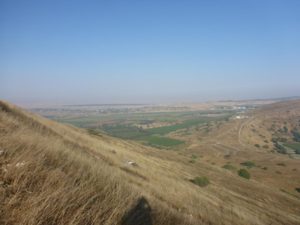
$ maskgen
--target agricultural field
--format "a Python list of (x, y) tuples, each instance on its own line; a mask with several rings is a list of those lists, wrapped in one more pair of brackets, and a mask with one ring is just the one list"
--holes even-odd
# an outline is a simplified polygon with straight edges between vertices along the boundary
[[(158, 107), (132, 106), (116, 108), (104, 108), (98, 109), (93, 106), (92, 109), (88, 107), (78, 108), (73, 108), (57, 109), (57, 114), (53, 109), (50, 111), (44, 110), (39, 110), (39, 113), (56, 121), (87, 129), (94, 133), (105, 133), (118, 138), (137, 141), (145, 145), (167, 149), (176, 149), (185, 145), (184, 135), (188, 135), (191, 128), (199, 129), (203, 128), (209, 124), (219, 121), (226, 121), (239, 111), (229, 107), (216, 107), (209, 109), (192, 110), (187, 107), (173, 107), (169, 106), (166, 111), (166, 107)], [(176, 132), (182, 132), (182, 137), (179, 139), (171, 136)]]
[[(194, 127), (203, 126), (212, 121), (217, 121), (224, 120), (232, 116), (232, 112), (225, 111), (222, 113), (219, 111), (204, 114), (203, 112), (176, 112), (160, 113), (162, 112), (154, 113), (138, 113), (129, 115), (125, 114), (120, 114), (103, 117), (99, 116), (97, 117), (64, 119), (60, 119), (60, 122), (69, 123), (73, 125), (89, 129), (93, 129), (98, 132), (104, 132), (115, 137), (126, 139), (134, 140), (144, 144), (161, 148), (173, 148), (181, 146), (185, 143), (183, 140), (174, 139), (169, 136), (170, 133), (191, 128)], [(151, 124), (155, 124), (155, 128), (149, 128)]]

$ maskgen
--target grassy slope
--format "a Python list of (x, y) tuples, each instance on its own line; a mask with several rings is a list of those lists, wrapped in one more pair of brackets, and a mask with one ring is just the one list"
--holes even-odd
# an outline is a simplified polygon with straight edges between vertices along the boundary
[[(300, 160), (292, 157), (289, 155), (280, 154), (275, 151), (272, 141), (274, 130), (271, 126), (275, 123), (275, 130), (287, 126), (290, 131), (299, 124), (300, 114), (300, 100), (293, 101), (279, 102), (263, 106), (258, 109), (249, 111), (245, 115), (249, 117), (241, 120), (232, 118), (219, 126), (213, 125), (208, 133), (205, 129), (194, 130), (196, 129), (190, 129), (190, 135), (175, 133), (169, 137), (176, 138), (182, 138), (186, 143), (186, 147), (182, 154), (189, 155), (194, 154), (198, 156), (202, 156), (201, 160), (215, 165), (221, 167), (227, 164), (231, 164), (237, 168), (240, 168), (240, 163), (247, 161), (253, 161), (257, 166), (251, 169), (251, 179), (258, 181), (268, 186), (273, 187), (300, 197), (299, 192), (296, 191), (296, 188), (300, 187), (300, 176), (299, 172), (300, 164)], [(286, 166), (277, 166), (283, 162)], [(288, 141), (293, 141), (290, 134)], [(255, 147), (257, 143), (261, 147)]]
[[(7, 104), (1, 103), (0, 120), (0, 147), (2, 152), (0, 157), (1, 167), (0, 179), (1, 183), (0, 190), (1, 201), (0, 206), (0, 224), (122, 224), (127, 212), (139, 202), (142, 196), (139, 190), (123, 181), (124, 173), (116, 168), (115, 162), (99, 152), (104, 151), (112, 155), (116, 153), (102, 143), (88, 136), (82, 131), (72, 127), (67, 127), (23, 112)], [(161, 223), (172, 224), (172, 220), (181, 221), (173, 212), (154, 199), (152, 204), (163, 210), (164, 215), (159, 211), (152, 216), (152, 220)], [(143, 214), (134, 224), (140, 221), (147, 220), (147, 213)], [(103, 137), (103, 141), (109, 143), (109, 139)]]
[[(274, 189), (261, 185), (254, 181), (242, 179), (223, 169), (200, 163), (191, 166), (186, 158), (175, 153), (162, 151), (109, 137), (104, 135), (98, 136), (88, 134), (84, 131), (63, 125), (32, 115), (10, 105), (0, 102), (0, 147), (2, 152), (0, 156), (1, 167), (0, 174), (0, 223), (9, 224), (140, 224), (136, 221), (128, 223), (128, 218), (137, 218), (145, 224), (151, 224), (144, 222), (152, 220), (152, 224), (293, 224), (298, 224), (300, 218), (298, 213), (300, 208), (300, 200)], [(197, 176), (207, 176), (210, 180), (210, 184), (204, 188), (199, 187), (188, 181)], [(125, 164), (129, 160), (136, 162), (138, 166), (134, 167)], [(151, 208), (140, 206), (147, 201)]]

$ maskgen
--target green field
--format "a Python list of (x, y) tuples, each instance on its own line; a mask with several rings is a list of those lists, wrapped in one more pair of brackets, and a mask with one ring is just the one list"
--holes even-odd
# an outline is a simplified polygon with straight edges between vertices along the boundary
[(170, 138), (166, 137), (153, 136), (149, 136), (143, 139), (147, 145), (153, 146), (156, 147), (171, 147), (179, 145), (184, 144), (184, 142), (180, 140)]
[[(200, 111), (192, 112), (188, 111), (186, 112), (168, 112), (134, 113), (107, 114), (88, 116), (89, 115), (84, 116), (57, 118), (57, 121), (71, 124), (78, 127), (92, 129), (96, 132), (105, 132), (110, 135), (121, 138), (139, 141), (147, 145), (169, 148), (184, 144), (185, 142), (164, 136), (172, 132), (185, 129), (203, 124), (203, 125), (212, 121), (217, 121), (224, 120), (233, 114), (226, 111)], [(171, 122), (177, 124), (147, 129), (140, 128), (135, 124), (150, 124), (154, 122)], [(208, 116), (208, 114), (214, 114), (214, 116)]]
[(196, 119), (184, 121), (181, 123), (169, 126), (160, 127), (156, 128), (149, 129), (148, 131), (153, 134), (157, 134), (164, 135), (177, 130), (188, 128), (192, 126), (197, 126), (195, 125), (203, 124), (207, 122), (212, 121), (212, 118), (198, 118), (200, 119)]
[(105, 125), (100, 129), (102, 129), (107, 133), (113, 136), (126, 139), (140, 139), (146, 137), (144, 136), (149, 136), (149, 134), (147, 131), (140, 128), (134, 126), (118, 124), (119, 125)]

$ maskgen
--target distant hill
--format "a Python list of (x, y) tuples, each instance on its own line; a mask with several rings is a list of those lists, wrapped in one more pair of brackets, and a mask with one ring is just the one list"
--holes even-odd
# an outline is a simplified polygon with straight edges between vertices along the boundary
[[(264, 146), (270, 146), (266, 150), (272, 151), (276, 151), (280, 153), (287, 154), (280, 146), (284, 146), (284, 143), (288, 143), (299, 142), (299, 148), (300, 146), (300, 100), (291, 100), (287, 101), (283, 101), (265, 106), (251, 114), (251, 120), (244, 128), (243, 136), (245, 141), (246, 140), (252, 145), (258, 144), (263, 147)], [(300, 154), (296, 155), (294, 154), (290, 157), (295, 157), (300, 158)], [(247, 135), (249, 137), (244, 137)]]
[[(220, 167), (214, 166), (204, 161), (194, 164), (189, 163), (190, 159), (178, 152), (172, 151), (166, 151), (140, 145), (134, 142), (121, 140), (102, 134), (93, 134), (85, 130), (62, 124), (34, 115), (8, 103), (0, 101), (0, 224), (73, 224), (168, 225), (195, 224), (227, 225), (253, 224), (257, 225), (270, 224), (295, 225), (300, 223), (300, 197), (280, 191), (276, 186), (268, 186), (252, 179), (244, 179), (246, 173), (240, 172), (240, 176)], [(296, 118), (300, 108), (293, 103), (276, 103), (258, 111), (255, 115), (263, 124), (271, 113), (280, 117), (286, 109)], [(264, 130), (269, 130), (268, 125)]]

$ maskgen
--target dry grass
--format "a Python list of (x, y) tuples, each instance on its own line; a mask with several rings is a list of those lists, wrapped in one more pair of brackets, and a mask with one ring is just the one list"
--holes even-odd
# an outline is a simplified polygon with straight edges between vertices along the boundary
[[(0, 209), (0, 223), (7, 224), (130, 224), (228, 224), (299, 224), (300, 200), (276, 189), (267, 187), (251, 180), (245, 180), (221, 168), (215, 167), (205, 163), (197, 163), (191, 166), (184, 157), (172, 152), (166, 152), (142, 146), (132, 142), (127, 142), (103, 135), (99, 137), (91, 135), (80, 129), (59, 124), (23, 111), (9, 104), (0, 102), (0, 147), (3, 152), (0, 157), (1, 166), (0, 177), (0, 194), (1, 198)], [(189, 181), (196, 176), (207, 176), (211, 182), (207, 187), (201, 188)], [(129, 160), (135, 162), (137, 166), (132, 166), (127, 163)]]
[[(0, 223), (7, 224), (121, 224), (123, 217), (141, 198), (141, 193), (135, 188), (122, 181), (123, 177), (118, 170), (111, 166), (113, 163), (100, 154), (94, 153), (89, 147), (80, 145), (80, 136), (85, 133), (75, 134), (79, 131), (56, 124), (53, 130), (47, 127), (48, 121), (52, 127), (52, 122), (36, 117), (32, 118), (31, 115), (26, 115), (11, 106), (1, 103), (0, 130), (1, 139), (0, 144), (1, 152), (1, 172), (0, 177), (1, 209)], [(169, 215), (163, 215), (171, 221), (177, 217), (167, 210)], [(152, 216), (152, 220), (161, 220), (159, 212)], [(71, 142), (73, 137), (76, 142)]]

